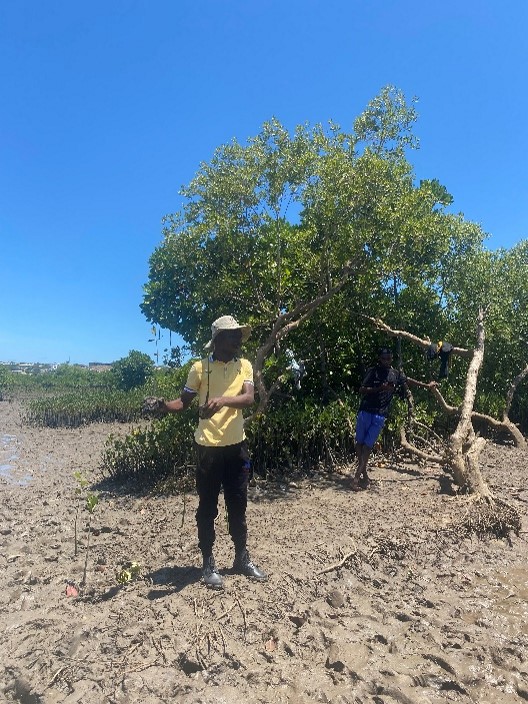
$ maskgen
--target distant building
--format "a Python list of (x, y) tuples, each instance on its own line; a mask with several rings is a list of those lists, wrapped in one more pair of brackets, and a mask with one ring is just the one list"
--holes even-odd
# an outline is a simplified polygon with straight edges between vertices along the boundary
[(102, 372), (103, 371), (108, 371), (112, 369), (112, 363), (90, 362), (89, 361), (88, 367), (90, 371)]

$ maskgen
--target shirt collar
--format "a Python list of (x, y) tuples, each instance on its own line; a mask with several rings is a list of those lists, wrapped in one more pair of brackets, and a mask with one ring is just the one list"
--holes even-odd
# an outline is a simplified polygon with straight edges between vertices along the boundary
[(239, 358), (237, 357), (235, 357), (227, 362), (222, 362), (219, 360), (215, 360), (213, 357), (213, 353), (211, 353), (208, 358), (210, 363), (218, 362), (219, 363), (224, 364), (228, 364), (232, 362), (238, 362)]

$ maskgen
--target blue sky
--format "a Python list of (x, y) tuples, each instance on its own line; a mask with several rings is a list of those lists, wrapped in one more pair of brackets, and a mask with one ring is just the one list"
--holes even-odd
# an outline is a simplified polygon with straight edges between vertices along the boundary
[(335, 121), (346, 129), (384, 85), (393, 84), (409, 97), (418, 97), (420, 151), (410, 155), (418, 178), (438, 178), (454, 196), (454, 208), (490, 232), (489, 248), (510, 247), (528, 236), (528, 198), (526, 116), (528, 109), (528, 1), (446, 0), (442, 3), (404, 0), (95, 0), (5, 0), (0, 5), (0, 257), (0, 360), (86, 363), (119, 359), (135, 348), (153, 354), (150, 326), (139, 310), (150, 255), (161, 240), (161, 217), (180, 208), (179, 187), (191, 180), (201, 161), (209, 160), (215, 147), (235, 137), (243, 143), (274, 115), (290, 129), (297, 124)]

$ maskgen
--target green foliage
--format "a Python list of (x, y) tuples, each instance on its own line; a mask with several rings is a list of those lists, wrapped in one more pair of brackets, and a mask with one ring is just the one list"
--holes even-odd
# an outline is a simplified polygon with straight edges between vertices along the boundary
[(353, 439), (353, 429), (355, 421), (355, 404), (348, 400), (341, 402), (337, 400), (323, 406), (307, 399), (303, 402), (292, 401), (271, 409), (268, 413), (257, 418), (247, 429), (248, 438), (254, 471), (262, 476), (272, 476), (278, 474), (309, 471), (320, 466), (330, 469), (341, 463), (348, 462), (354, 454)]
[(85, 507), (87, 511), (91, 514), (93, 514), (97, 505), (98, 505), (99, 501), (98, 495), (96, 494), (89, 494), (86, 498), (86, 502)]
[(255, 326), (251, 344), (257, 345), (269, 331), (269, 325), (279, 311), (290, 310), (301, 300), (310, 300), (317, 290), (324, 290), (352, 258), (356, 270), (350, 297), (358, 298), (356, 308), (363, 311), (367, 290), (383, 294), (386, 277), (393, 277), (395, 269), (411, 277), (410, 254), (428, 264), (430, 257), (444, 253), (443, 236), (439, 236), (445, 192), (427, 182), (417, 188), (413, 186), (411, 165), (405, 159), (404, 149), (415, 145), (410, 130), (416, 114), (400, 92), (390, 87), (368, 108), (357, 134), (344, 132), (338, 125), (298, 126), (292, 135), (275, 119), (265, 123), (260, 133), (243, 146), (235, 141), (218, 148), (209, 163), (203, 163), (193, 181), (181, 191), (186, 201), (181, 212), (166, 217), (163, 244), (152, 254), (142, 310), (149, 320), (179, 333), (196, 350), (206, 341), (209, 322), (227, 310)]
[[(210, 320), (228, 311), (253, 325), (254, 332), (247, 346), (248, 357), (266, 337), (276, 316), (334, 283), (346, 262), (352, 261), (353, 275), (345, 288), (293, 333), (287, 343), (312, 371), (305, 385), (313, 396), (325, 399), (356, 388), (378, 345), (387, 339), (373, 332), (363, 314), (384, 319), (390, 326), (404, 329), (419, 336), (471, 347), (474, 343), (475, 320), (479, 305), (488, 307), (488, 345), (506, 332), (511, 305), (500, 315), (502, 296), (494, 296), (496, 278), (511, 280), (513, 270), (526, 259), (526, 247), (509, 258), (485, 251), (482, 228), (445, 210), (454, 199), (436, 178), (423, 179), (417, 184), (406, 152), (418, 145), (413, 133), (416, 114), (413, 101), (407, 102), (401, 92), (388, 85), (354, 122), (354, 132), (346, 132), (337, 125), (301, 125), (291, 135), (276, 118), (264, 124), (260, 133), (243, 145), (235, 141), (218, 148), (209, 163), (203, 163), (192, 182), (181, 190), (185, 200), (181, 211), (167, 217), (163, 241), (153, 254), (142, 307), (147, 319), (176, 331), (196, 350), (207, 340)], [(406, 344), (404, 363), (406, 370), (427, 382), (429, 370), (420, 351)], [(452, 384), (464, 384), (465, 366), (459, 363), (451, 377)], [(278, 377), (285, 371), (276, 359), (271, 366)], [(512, 361), (512, 372), (518, 372), (519, 357)], [(518, 299), (516, 310), (520, 312), (524, 299)], [(510, 295), (510, 285), (504, 287), (504, 295)], [(526, 278), (519, 285), (526, 292)]]
[(125, 437), (109, 436), (102, 459), (102, 469), (107, 476), (115, 480), (131, 479), (139, 485), (152, 486), (159, 481), (168, 477), (180, 477), (186, 474), (189, 466), (194, 464), (193, 432), (197, 419), (197, 411), (183, 414), (171, 415), (156, 421), (146, 428), (136, 428)]
[[(183, 386), (191, 361), (184, 366), (174, 369), (157, 369), (143, 387), (126, 392), (111, 386), (101, 386), (97, 383), (91, 387), (84, 385), (74, 390), (67, 386), (58, 386), (53, 389), (47, 389), (45, 393), (38, 387), (31, 386), (31, 392), (22, 415), (24, 422), (34, 426), (61, 427), (78, 427), (96, 422), (133, 422), (139, 420), (142, 401), (146, 396), (157, 395), (169, 399), (178, 397)], [(90, 381), (98, 382), (99, 374), (88, 371)], [(66, 392), (58, 393), (59, 389)]]
[(130, 422), (139, 419), (141, 402), (143, 397), (142, 391), (137, 389), (133, 392), (128, 392), (113, 390), (90, 390), (52, 396), (46, 396), (30, 401), (23, 413), (23, 419), (27, 424), (35, 426), (60, 427), (78, 427), (96, 422)]
[[(319, 467), (330, 471), (339, 465), (350, 463), (354, 455), (354, 427), (359, 398), (354, 393), (343, 400), (337, 399), (327, 404), (316, 403), (309, 398), (272, 405), (267, 413), (255, 419), (246, 429), (253, 469), (259, 475), (266, 478), (309, 472)], [(129, 480), (141, 486), (152, 487), (169, 479), (173, 488), (183, 487), (194, 465), (193, 430), (197, 421), (195, 413), (172, 415), (156, 421), (147, 429), (137, 428), (125, 437), (109, 436), (102, 462), (102, 469), (107, 476), (120, 481)], [(397, 443), (400, 427), (406, 420), (406, 404), (395, 402), (383, 436), (384, 449), (393, 448)], [(429, 405), (426, 397), (416, 404), (417, 420), (443, 432), (446, 421), (437, 406)]]
[(86, 526), (88, 537), (85, 552), (85, 557), (82, 581), (81, 584), (84, 587), (86, 583), (88, 560), (90, 550), (91, 522), (95, 509), (99, 502), (99, 498), (97, 493), (87, 493), (87, 489), (89, 482), (81, 471), (77, 471), (73, 473), (77, 484), (75, 491), (76, 501), (76, 505), (74, 521), (74, 555), (77, 556), (78, 552), (78, 523), (81, 505), (84, 499), (84, 507), (89, 515)]
[(110, 371), (97, 372), (76, 365), (62, 364), (57, 369), (36, 374), (21, 374), (13, 372), (5, 366), (0, 367), (0, 391), (7, 395), (20, 397), (42, 395), (84, 389), (99, 390), (115, 388), (115, 378)]
[[(528, 243), (521, 243), (510, 251), (488, 252), (482, 228), (447, 210), (454, 198), (434, 176), (417, 182), (407, 154), (419, 144), (413, 130), (416, 119), (415, 100), (407, 101), (401, 92), (389, 85), (374, 98), (347, 133), (337, 125), (299, 125), (291, 134), (276, 118), (264, 123), (260, 132), (243, 145), (235, 141), (218, 148), (209, 162), (201, 165), (194, 179), (181, 192), (185, 200), (181, 211), (165, 218), (164, 240), (152, 255), (142, 308), (149, 320), (179, 333), (196, 351), (207, 339), (210, 320), (229, 311), (255, 328), (247, 347), (247, 357), (265, 340), (277, 315), (329, 288), (340, 276), (344, 265), (351, 261), (353, 273), (347, 286), (288, 335), (287, 345), (304, 362), (308, 373), (293, 405), (275, 405), (249, 429), (257, 471), (317, 463), (332, 452), (339, 456), (340, 435), (321, 425), (327, 413), (338, 413), (331, 399), (349, 397), (357, 389), (380, 344), (392, 344), (407, 374), (426, 382), (438, 377), (438, 366), (428, 362), (422, 350), (405, 341), (393, 341), (376, 331), (364, 315), (381, 318), (390, 326), (436, 342), (441, 340), (472, 349), (479, 308), (486, 310), (486, 356), (479, 380), (476, 409), (496, 415), (503, 411), (508, 384), (528, 361)], [(441, 384), (447, 402), (457, 406), (462, 399), (467, 369), (466, 359), (453, 358), (448, 379)], [(264, 364), (263, 373), (267, 385), (282, 377), (282, 391), (292, 392), (284, 351), (275, 347)], [(450, 425), (429, 398), (419, 401), (428, 422), (445, 431)], [(528, 385), (525, 381), (513, 400), (512, 417), (526, 419)], [(398, 413), (385, 432), (391, 435), (403, 420)]]
[(147, 354), (132, 349), (127, 356), (118, 360), (112, 364), (112, 373), (114, 374), (118, 388), (127, 391), (143, 386), (148, 379), (154, 374), (154, 362)]
[[(355, 412), (351, 403), (335, 401), (325, 406), (317, 405), (307, 400), (301, 403), (293, 401), (273, 409), (250, 424), (247, 431), (253, 466), (256, 472), (264, 476), (290, 472), (307, 471), (319, 465), (330, 468), (341, 462), (348, 461), (353, 453), (353, 427)], [(106, 475), (114, 479), (132, 480), (140, 485), (152, 486), (167, 478), (185, 478), (195, 461), (193, 442), (193, 433), (197, 420), (195, 412), (185, 414), (171, 415), (152, 423), (150, 427), (143, 429), (137, 428), (125, 437), (110, 436), (103, 455), (102, 468)]]
[(85, 476), (79, 471), (74, 472), (74, 477), (77, 482), (78, 486), (77, 485), (75, 492), (77, 496), (81, 495), (84, 490), (89, 484), (89, 482)]

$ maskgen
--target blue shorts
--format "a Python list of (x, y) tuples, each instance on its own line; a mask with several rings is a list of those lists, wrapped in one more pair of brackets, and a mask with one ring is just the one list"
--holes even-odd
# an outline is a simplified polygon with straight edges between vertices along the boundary
[(368, 411), (359, 411), (356, 423), (356, 434), (355, 439), (357, 444), (363, 444), (371, 448), (373, 447), (387, 419), (383, 416), (367, 412)]

